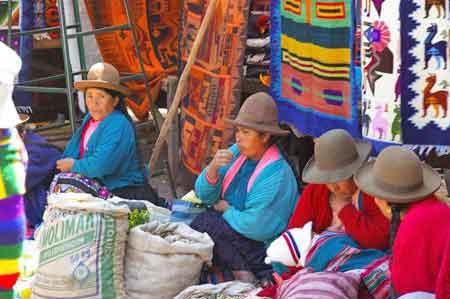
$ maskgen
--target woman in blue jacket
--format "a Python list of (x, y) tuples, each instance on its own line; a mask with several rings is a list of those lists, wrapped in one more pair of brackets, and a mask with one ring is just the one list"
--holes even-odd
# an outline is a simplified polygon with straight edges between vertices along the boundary
[(218, 150), (213, 160), (197, 179), (195, 186), (196, 195), (207, 205), (213, 208), (197, 216), (190, 226), (196, 230), (208, 233), (215, 243), (213, 263), (232, 271), (236, 279), (249, 282), (257, 280), (264, 281), (271, 278), (272, 268), (264, 263), (266, 246), (286, 229), (298, 197), (298, 188), (295, 176), (290, 166), (274, 142), (273, 136), (285, 135), (289, 132), (279, 128), (276, 104), (268, 94), (260, 92), (250, 96), (243, 104), (236, 119), (227, 121), (236, 127), (236, 144), (228, 149)]
[(56, 168), (62, 172), (54, 181), (51, 188), (51, 192), (59, 192), (72, 191), (77, 189), (101, 197), (107, 197), (112, 194), (129, 199), (149, 200), (158, 205), (165, 205), (145, 180), (144, 169), (140, 164), (139, 154), (137, 146), (135, 131), (132, 121), (127, 112), (123, 96), (129, 95), (129, 90), (119, 83), (120, 77), (119, 72), (112, 65), (105, 63), (97, 63), (91, 67), (86, 80), (75, 82), (75, 88), (85, 92), (85, 101), (89, 113), (85, 117), (80, 128), (76, 131), (66, 147), (62, 159), (57, 161)]

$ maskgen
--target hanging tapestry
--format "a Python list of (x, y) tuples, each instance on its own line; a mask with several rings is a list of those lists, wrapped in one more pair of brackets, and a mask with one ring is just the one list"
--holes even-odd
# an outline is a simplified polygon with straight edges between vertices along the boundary
[(433, 145), (450, 145), (450, 114), (448, 110), (448, 106), (450, 87), (450, 16), (448, 0), (402, 0), (400, 9), (402, 46), (402, 66), (401, 73), (402, 81), (401, 88), (403, 141), (408, 144)]
[[(242, 68), (245, 49), (249, 0), (234, 0), (232, 1), (220, 1), (212, 21), (209, 26), (195, 63), (192, 68), (188, 86), (182, 102), (182, 159), (186, 168), (195, 174), (199, 173), (217, 150), (228, 146), (232, 136), (232, 130), (226, 128), (223, 118), (235, 118), (240, 104)], [(182, 60), (185, 64), (209, 1), (185, 0), (184, 5), (184, 14), (182, 20), (180, 46)]]
[(401, 126), (400, 75), (401, 58), (400, 53), (400, 13), (398, 0), (363, 0), (362, 9), (361, 54), (362, 70), (362, 89), (361, 122), (363, 136), (377, 147), (401, 142)]
[[(162, 79), (168, 75), (176, 73), (178, 44), (178, 31), (180, 11), (180, 0), (159, 0), (155, 1), (133, 0), (129, 3), (134, 22), (138, 45), (141, 52), (146, 75), (149, 81), (151, 97), (154, 101), (158, 95)], [(111, 32), (95, 35), (104, 61), (112, 64), (118, 68), (121, 73), (140, 73), (139, 61), (136, 55), (131, 32), (127, 30), (119, 30)], [(123, 2), (118, 0), (113, 1), (85, 0), (86, 5), (93, 28), (101, 28), (114, 25), (122, 25), (128, 23)], [(147, 119), (151, 99), (147, 98), (143, 81), (130, 81), (125, 84), (140, 96), (140, 100), (127, 100), (128, 105), (139, 119)]]
[(354, 136), (360, 136), (358, 107), (357, 106), (360, 99), (360, 80), (354, 64), (360, 59), (356, 57), (359, 47), (355, 46), (356, 20), (354, 1), (350, 0), (271, 0), (272, 28), (271, 40), (272, 46), (272, 93), (277, 102), (281, 121), (291, 124), (302, 133), (317, 136), (328, 130), (336, 128), (344, 128)]

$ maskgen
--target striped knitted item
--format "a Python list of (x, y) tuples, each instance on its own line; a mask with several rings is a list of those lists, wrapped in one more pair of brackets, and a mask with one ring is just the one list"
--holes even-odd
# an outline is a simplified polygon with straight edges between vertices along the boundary
[(286, 280), (279, 286), (275, 299), (357, 299), (360, 281), (359, 275), (354, 273), (330, 272), (313, 272), (311, 268), (306, 268), (299, 271), (293, 276), (290, 279)]
[(19, 276), (18, 260), (21, 254), (25, 228), (25, 219), (24, 214), (23, 199), (21, 195), (25, 193), (25, 167), (27, 158), (25, 150), (17, 132), (15, 129), (0, 129), (0, 299), (9, 299), (14, 297), (13, 287)]

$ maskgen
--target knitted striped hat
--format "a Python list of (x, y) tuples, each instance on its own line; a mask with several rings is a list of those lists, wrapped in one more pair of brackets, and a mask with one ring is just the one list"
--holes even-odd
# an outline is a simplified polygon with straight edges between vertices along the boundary
[(267, 256), (265, 260), (267, 264), (275, 262), (278, 262), (286, 266), (294, 267), (305, 266), (305, 259), (308, 252), (312, 245), (312, 222), (309, 222), (301, 228), (297, 228), (291, 229), (283, 233), (279, 238), (272, 242), (266, 252)]

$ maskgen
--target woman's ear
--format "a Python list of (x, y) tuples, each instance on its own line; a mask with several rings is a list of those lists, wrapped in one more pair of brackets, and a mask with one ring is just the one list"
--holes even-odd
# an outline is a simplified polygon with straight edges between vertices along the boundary
[(264, 133), (263, 138), (264, 143), (269, 143), (269, 141), (271, 137), (272, 136), (268, 133)]
[(120, 97), (116, 96), (113, 98), (113, 107), (116, 108), (118, 104), (120, 99), (118, 98)]

